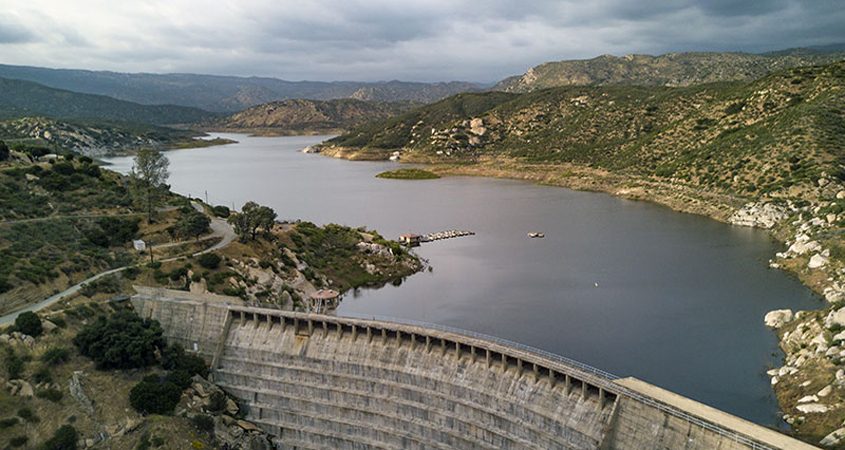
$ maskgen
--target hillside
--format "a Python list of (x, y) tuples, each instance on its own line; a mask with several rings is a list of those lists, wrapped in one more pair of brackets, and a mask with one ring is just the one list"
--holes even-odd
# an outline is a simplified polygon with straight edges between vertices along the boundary
[(616, 86), (594, 87), (559, 87), (520, 95), (500, 93), (463, 94), (410, 112), (396, 118), (359, 128), (327, 142), (325, 151), (335, 154), (361, 154), (382, 158), (400, 148), (404, 159), (440, 162), (520, 161), (527, 164), (573, 164), (584, 168), (669, 182), (739, 196), (797, 196), (825, 172), (839, 176), (845, 143), (845, 103), (841, 91), (845, 83), (845, 61), (829, 65), (785, 70), (752, 82), (721, 83), (681, 88)]
[(104, 95), (118, 99), (148, 105), (173, 104), (220, 112), (234, 112), (265, 103), (286, 99), (303, 98), (322, 100), (345, 98), (379, 101), (407, 101), (427, 103), (461, 92), (479, 90), (481, 86), (466, 82), (423, 83), (395, 81), (379, 82), (343, 82), (288, 81), (274, 78), (179, 74), (124, 73), (5, 65), (0, 64), (0, 77), (36, 82), (54, 88), (86, 93)]
[(619, 84), (657, 86), (688, 86), (711, 82), (753, 80), (775, 71), (795, 67), (829, 63), (845, 59), (845, 52), (839, 45), (817, 50), (807, 49), (792, 49), (763, 54), (716, 52), (669, 53), (657, 56), (645, 55), (627, 55), (621, 57), (606, 55), (587, 60), (568, 60), (544, 63), (528, 70), (525, 74), (508, 78), (497, 84), (493, 89), (508, 92), (526, 92), (553, 87), (576, 85), (615, 85)]
[(272, 134), (321, 133), (335, 132), (364, 124), (368, 121), (383, 119), (394, 116), (411, 108), (411, 103), (390, 103), (366, 101), (354, 99), (320, 100), (295, 99), (273, 102), (253, 107), (226, 117), (210, 122), (208, 128), (219, 129), (250, 130), (256, 132)]
[(123, 123), (76, 121), (63, 121), (40, 117), (26, 117), (14, 120), (0, 121), (0, 140), (4, 140), (11, 145), (21, 143), (44, 146), (54, 152), (61, 149), (75, 151), (84, 155), (96, 157), (110, 154), (130, 152), (144, 147), (161, 149), (174, 148), (195, 147), (213, 144), (226, 143), (222, 140), (214, 140), (210, 141), (193, 139), (198, 133), (188, 131), (142, 124), (131, 125)]
[(194, 108), (169, 105), (142, 105), (101, 95), (83, 94), (49, 87), (31, 82), (12, 79), (0, 78), (0, 119), (18, 118), (24, 116), (45, 116), (62, 119), (92, 119), (161, 125), (168, 124), (179, 124), (196, 122), (213, 116), (213, 114)]

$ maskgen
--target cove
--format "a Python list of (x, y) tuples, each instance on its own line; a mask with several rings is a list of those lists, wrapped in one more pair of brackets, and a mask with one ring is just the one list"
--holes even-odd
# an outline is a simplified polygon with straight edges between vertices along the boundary
[[(636, 377), (764, 425), (778, 425), (777, 404), (765, 373), (782, 359), (774, 333), (763, 325), (763, 315), (772, 309), (789, 308), (795, 310), (819, 308), (820, 300), (790, 275), (767, 268), (767, 260), (782, 248), (763, 231), (731, 226), (702, 217), (674, 212), (658, 205), (615, 198), (606, 194), (576, 191), (509, 180), (463, 177), (415, 181), (374, 178), (376, 174), (401, 166), (391, 162), (352, 162), (301, 153), (300, 149), (325, 139), (319, 136), (262, 138), (230, 134), (215, 134), (240, 141), (231, 145), (169, 152), (172, 188), (179, 193), (209, 199), (210, 203), (237, 207), (250, 200), (274, 207), (280, 218), (371, 227), (391, 239), (403, 233), (425, 233), (451, 229), (473, 230), (477, 235), (425, 244), (416, 250), (434, 269), (408, 278), (400, 285), (347, 293), (337, 315), (389, 316), (448, 325), (504, 338), (569, 357), (621, 376)], [(131, 157), (110, 158), (111, 169), (125, 173), (131, 168)], [(528, 239), (527, 232), (545, 232), (545, 239)]]

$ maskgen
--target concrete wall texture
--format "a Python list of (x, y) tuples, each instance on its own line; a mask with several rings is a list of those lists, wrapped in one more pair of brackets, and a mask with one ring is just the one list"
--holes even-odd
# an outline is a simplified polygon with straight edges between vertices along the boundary
[(276, 437), (277, 448), (421, 449), (425, 448), (568, 449), (681, 449), (814, 448), (798, 441), (634, 379), (621, 380), (578, 363), (521, 346), (469, 333), (412, 324), (343, 318), (247, 307), (216, 298), (212, 302), (183, 292), (142, 289), (131, 301), (141, 317), (160, 320), (167, 338), (211, 360), (213, 381), (239, 400), (249, 420)]

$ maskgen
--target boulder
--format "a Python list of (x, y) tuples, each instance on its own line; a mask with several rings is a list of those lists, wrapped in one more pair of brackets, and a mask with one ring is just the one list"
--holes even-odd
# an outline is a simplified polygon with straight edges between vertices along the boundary
[(823, 254), (815, 253), (810, 259), (807, 267), (810, 269), (815, 269), (823, 267), (829, 263), (829, 258), (822, 255)]
[(260, 429), (254, 424), (253, 423), (242, 420), (237, 420), (237, 425), (241, 428), (246, 431), (260, 431)]
[(826, 328), (830, 329), (835, 327), (840, 328), (845, 328), (845, 307), (830, 312), (826, 317), (824, 322)]
[(56, 324), (51, 321), (46, 319), (42, 319), (41, 322), (43, 331), (46, 333), (49, 333), (58, 328)]
[(239, 410), (237, 403), (230, 398), (226, 398), (226, 413), (233, 416), (238, 415), (236, 414), (240, 411)]
[(840, 428), (825, 436), (819, 443), (824, 446), (834, 446), (839, 444), (845, 437), (845, 428)]
[(20, 379), (20, 388), (16, 394), (20, 396), (29, 398), (34, 396), (34, 390), (32, 386), (29, 382)]
[(793, 312), (789, 309), (783, 309), (771, 311), (765, 315), (764, 320), (766, 326), (777, 329), (783, 326), (787, 323), (793, 320)]
[(809, 395), (803, 397), (798, 400), (798, 403), (817, 403), (819, 400), (817, 396), (815, 395)]
[(828, 412), (829, 407), (825, 405), (817, 403), (808, 403), (802, 404), (797, 406), (796, 409), (802, 413), (821, 414)]
[(819, 391), (817, 394), (818, 397), (827, 397), (832, 391), (832, 387), (833, 386), (829, 385)]
[(803, 255), (807, 253), (814, 252), (821, 250), (821, 245), (816, 241), (796, 241), (787, 249), (787, 254), (799, 255)]

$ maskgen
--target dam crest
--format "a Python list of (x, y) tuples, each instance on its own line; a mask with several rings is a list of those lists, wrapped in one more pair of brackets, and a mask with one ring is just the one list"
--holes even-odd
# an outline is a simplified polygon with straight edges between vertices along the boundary
[(178, 343), (210, 360), (213, 381), (239, 401), (249, 420), (274, 437), (276, 448), (305, 448), (402, 449), (406, 448), (603, 449), (815, 449), (792, 438), (633, 378), (621, 378), (572, 360), (520, 344), (452, 328), (393, 319), (337, 317), (243, 306), (238, 298), (138, 287), (131, 301), (140, 316), (160, 321), (169, 342)]

